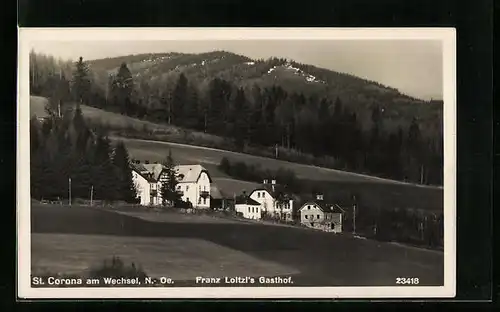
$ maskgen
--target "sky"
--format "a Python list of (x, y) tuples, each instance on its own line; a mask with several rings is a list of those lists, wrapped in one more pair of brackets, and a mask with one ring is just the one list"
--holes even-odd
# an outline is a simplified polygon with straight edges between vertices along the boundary
[(170, 52), (193, 53), (198, 53), (222, 50), (247, 56), (251, 58), (259, 58), (280, 57), (294, 60), (299, 62), (353, 75), (378, 82), (384, 85), (396, 88), (401, 92), (408, 95), (427, 100), (432, 99), (442, 99), (443, 90), (443, 58), (442, 42), (438, 40), (287, 40), (198, 40), (192, 41), (168, 40), (162, 41), (55, 41), (34, 41), (32, 47), (35, 51), (50, 54), (56, 57), (75, 60), (80, 56), (88, 60), (133, 54)]

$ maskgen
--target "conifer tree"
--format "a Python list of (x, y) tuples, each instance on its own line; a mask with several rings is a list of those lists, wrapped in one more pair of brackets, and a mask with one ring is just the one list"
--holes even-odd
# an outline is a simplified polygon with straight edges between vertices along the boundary
[(78, 105), (82, 104), (86, 104), (90, 93), (91, 82), (89, 76), (89, 72), (88, 65), (84, 62), (81, 56), (75, 65), (75, 69), (73, 73), (73, 81), (72, 88), (73, 94)]
[(112, 88), (111, 93), (114, 100), (114, 104), (118, 106), (121, 112), (125, 114), (131, 115), (134, 113), (132, 96), (133, 90), (133, 80), (132, 75), (126, 63), (122, 63), (119, 68), (117, 73), (112, 82)]
[(116, 171), (117, 181), (117, 187), (118, 195), (119, 199), (123, 200), (129, 203), (134, 203), (137, 197), (137, 193), (135, 185), (133, 181), (132, 173), (130, 165), (128, 152), (123, 142), (119, 140), (115, 146), (112, 161)]
[(169, 149), (169, 154), (163, 162), (163, 166), (164, 166), (162, 174), (162, 181), (160, 189), (160, 193), (162, 198), (163, 204), (167, 206), (172, 206), (176, 205), (179, 201), (181, 197), (180, 193), (176, 189), (178, 182), (178, 176), (175, 170), (175, 166), (171, 151)]
[(172, 101), (172, 111), (171, 109), (172, 117), (171, 121), (175, 124), (180, 126), (184, 125), (184, 113), (186, 109), (186, 106), (188, 98), (188, 82), (186, 77), (182, 72), (179, 77), (176, 85), (172, 95), (173, 96)]

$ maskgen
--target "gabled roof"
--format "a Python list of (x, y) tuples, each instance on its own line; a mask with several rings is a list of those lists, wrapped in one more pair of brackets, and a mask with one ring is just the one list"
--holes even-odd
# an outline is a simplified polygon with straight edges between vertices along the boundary
[(345, 209), (344, 209), (339, 205), (335, 203), (329, 203), (321, 201), (310, 201), (306, 202), (300, 206), (299, 210), (301, 210), (307, 206), (308, 205), (314, 205), (318, 206), (320, 210), (326, 213), (330, 212), (331, 213), (345, 213)]
[(282, 193), (286, 196), (291, 198), (286, 190), (286, 188), (281, 185), (277, 184), (274, 185), (274, 191), (272, 184), (264, 184), (266, 185), (261, 185), (261, 186), (253, 190), (249, 195), (250, 197), (254, 192), (261, 191), (266, 191), (274, 198), (275, 198), (281, 193)]
[(212, 182), (212, 180), (208, 172), (203, 166), (199, 165), (177, 165), (179, 166), (175, 166), (176, 173), (178, 174), (178, 182), (181, 183), (193, 183), (197, 182), (202, 172), (206, 173), (208, 177), (210, 182)]
[(252, 199), (248, 196), (238, 196), (236, 199), (235, 205), (236, 204), (245, 204), (249, 205), (260, 206), (260, 203)]
[(225, 197), (222, 191), (213, 183), (210, 186), (210, 196), (214, 199), (223, 199)]
[[(199, 165), (179, 165), (174, 167), (178, 176), (178, 183), (194, 182), (198, 182), (197, 181), (202, 172), (206, 172), (210, 182), (213, 182), (207, 170), (203, 166)], [(149, 164), (137, 163), (131, 165), (133, 170), (134, 170), (147, 180), (150, 182), (155, 182), (159, 181), (161, 175), (165, 167), (161, 164)]]
[[(151, 165), (157, 165), (162, 166), (158, 164), (131, 164), (131, 168), (146, 180), (151, 183), (157, 182), (158, 180), (159, 174), (158, 172), (156, 177), (155, 173), (155, 168), (152, 168)], [(156, 171), (158, 170), (156, 167)]]

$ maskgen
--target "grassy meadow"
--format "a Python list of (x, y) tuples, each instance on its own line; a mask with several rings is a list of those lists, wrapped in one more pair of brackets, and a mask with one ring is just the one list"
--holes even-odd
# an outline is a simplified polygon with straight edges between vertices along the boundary
[(90, 207), (34, 204), (31, 209), (32, 245), (32, 265), (34, 270), (78, 272), (114, 255), (123, 258), (128, 264), (132, 261), (141, 266), (148, 275), (162, 275), (171, 274), (180, 279), (194, 278), (197, 274), (206, 274), (210, 276), (241, 275), (266, 275), (291, 274), (295, 282), (294, 286), (320, 285), (331, 286), (395, 286), (396, 277), (406, 276), (419, 277), (421, 285), (443, 285), (444, 270), (443, 252), (424, 250), (369, 240), (357, 239), (353, 237), (291, 227), (277, 226), (246, 222), (211, 222), (201, 219), (197, 221), (179, 216), (174, 213), (155, 217), (154, 213), (147, 220), (124, 214)]

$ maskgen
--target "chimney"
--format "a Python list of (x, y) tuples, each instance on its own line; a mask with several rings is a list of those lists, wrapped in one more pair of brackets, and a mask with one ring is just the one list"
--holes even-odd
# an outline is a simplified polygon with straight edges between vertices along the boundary
[(319, 201), (323, 201), (323, 194), (317, 194), (316, 197), (317, 200)]
[(145, 160), (145, 164), (149, 164), (149, 160)]
[(266, 179), (264, 179), (263, 182), (264, 185), (268, 184), (268, 180)]
[(273, 186), (274, 185), (276, 184), (276, 180), (273, 179), (271, 182)]

